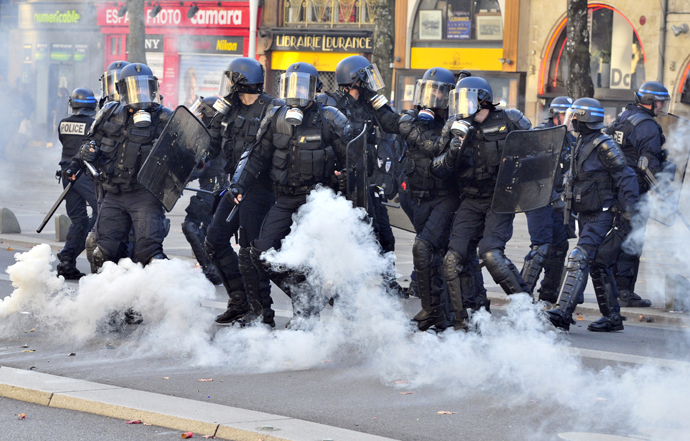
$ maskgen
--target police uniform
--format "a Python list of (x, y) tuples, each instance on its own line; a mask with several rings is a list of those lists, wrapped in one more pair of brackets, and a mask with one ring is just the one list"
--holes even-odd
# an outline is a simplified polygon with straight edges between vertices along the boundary
[[(71, 224), (67, 232), (65, 245), (58, 255), (59, 261), (67, 261), (74, 264), (77, 258), (85, 248), (86, 237), (96, 220), (98, 212), (95, 184), (92, 176), (84, 172), (73, 184), (71, 189), (65, 197), (66, 208)], [(66, 170), (78, 152), (84, 138), (92, 125), (94, 120), (93, 116), (78, 113), (69, 116), (61, 121), (58, 126), (58, 136), (63, 148), (60, 164), (62, 171)], [(87, 212), (87, 204), (91, 207), (92, 213), (90, 218)], [(68, 185), (68, 180), (62, 179), (63, 188)]]

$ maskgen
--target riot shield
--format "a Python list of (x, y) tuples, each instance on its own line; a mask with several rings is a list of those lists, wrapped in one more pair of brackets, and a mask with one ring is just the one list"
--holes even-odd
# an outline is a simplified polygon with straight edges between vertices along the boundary
[(178, 106), (159, 137), (156, 141), (149, 155), (142, 166), (138, 174), (138, 182), (150, 191), (163, 205), (168, 213), (172, 210), (198, 163), (203, 160), (210, 143), (210, 135), (201, 122), (184, 106)]
[(362, 132), (349, 142), (347, 146), (347, 163), (346, 167), (348, 172), (347, 179), (347, 198), (352, 201), (356, 207), (360, 207), (368, 210), (368, 196), (367, 189), (368, 185), (367, 176), (367, 125), (365, 124)]
[(552, 128), (510, 132), (506, 138), (492, 204), (492, 210), (496, 213), (503, 214), (529, 211), (546, 206), (551, 202), (555, 176), (561, 151), (566, 133), (566, 126), (558, 126)]

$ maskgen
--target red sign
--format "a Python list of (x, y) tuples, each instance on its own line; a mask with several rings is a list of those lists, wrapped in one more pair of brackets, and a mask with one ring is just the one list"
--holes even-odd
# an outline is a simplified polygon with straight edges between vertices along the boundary
[[(232, 7), (217, 6), (218, 3), (208, 4), (197, 3), (199, 10), (190, 20), (187, 16), (190, 6), (165, 5), (156, 16), (152, 18), (149, 13), (152, 7), (145, 5), (146, 27), (177, 27), (200, 28), (223, 28), (228, 29), (249, 28), (249, 7), (247, 2), (232, 2)], [(97, 25), (102, 26), (129, 26), (128, 13), (123, 17), (118, 17), (119, 6), (98, 6)]]

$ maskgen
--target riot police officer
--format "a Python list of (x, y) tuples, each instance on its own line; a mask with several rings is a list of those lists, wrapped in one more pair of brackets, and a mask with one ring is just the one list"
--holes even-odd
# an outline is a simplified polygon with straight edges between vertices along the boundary
[[(94, 123), (77, 155), (79, 161), (95, 162), (103, 178), (104, 195), (96, 225), (97, 245), (93, 255), (94, 266), (99, 269), (105, 261), (117, 261), (127, 253), (122, 244), (127, 243), (129, 231), (133, 227), (135, 236), (134, 257), (145, 266), (153, 259), (166, 259), (162, 245), (166, 232), (164, 207), (146, 188), (137, 182), (137, 174), (152, 148), (154, 143), (172, 114), (171, 110), (159, 104), (158, 96), (158, 80), (147, 65), (133, 62), (123, 68), (116, 87), (122, 101), (109, 101), (96, 116)], [(67, 169), (65, 174), (71, 176), (73, 169)]]
[(280, 79), (280, 96), (287, 104), (270, 108), (261, 123), (255, 147), (244, 154), (235, 174), (231, 188), (237, 202), (241, 202), (245, 194), (248, 198), (262, 175), (268, 175), (273, 182), (276, 199), (265, 218), (258, 238), (253, 241), (251, 250), (253, 262), (264, 276), (268, 275), (284, 292), (292, 298), (294, 315), (288, 325), (293, 329), (307, 328), (311, 325), (308, 319), (317, 315), (327, 300), (308, 284), (304, 274), (294, 270), (279, 272), (270, 269), (261, 258), (262, 253), (272, 248), (279, 249), (283, 238), (289, 234), (293, 215), (306, 201), (308, 193), (319, 184), (331, 184), (336, 171), (344, 168), (347, 163), (347, 145), (352, 137), (352, 129), (346, 117), (335, 108), (315, 102), (316, 93), (323, 87), (315, 67), (309, 64), (300, 62), (290, 65)]
[[(547, 301), (553, 303), (557, 303), (561, 279), (568, 250), (568, 231), (564, 222), (562, 211), (557, 211), (550, 205), (538, 209), (525, 212), (531, 242), (530, 251), (525, 258), (521, 274), (532, 294), (543, 268), (544, 275), (539, 292), (539, 300)], [(565, 114), (572, 104), (573, 99), (564, 95), (553, 99), (549, 107), (547, 120), (536, 128), (549, 128), (563, 124)], [(554, 191), (558, 194), (563, 192), (562, 183), (563, 173), (568, 169), (570, 148), (574, 143), (574, 137), (571, 133), (567, 133), (565, 138), (554, 181)]]
[(449, 308), (445, 308), (443, 299), (445, 287), (442, 271), (443, 255), (446, 249), (452, 218), (459, 204), (456, 187), (431, 175), (430, 168), (433, 158), (439, 154), (437, 141), (441, 136), (446, 120), (450, 92), (455, 86), (455, 78), (452, 72), (444, 68), (433, 68), (426, 71), (422, 78), (416, 82), (413, 103), (417, 107), (405, 113), (399, 120), (399, 130), (409, 148), (404, 164), (408, 194), (414, 200), (413, 223), (416, 233), (413, 249), (413, 260), (418, 290), (422, 308), (413, 318), (419, 330), (424, 331), (432, 327), (441, 330), (449, 326)]
[[(270, 281), (264, 274), (258, 272), (251, 261), (250, 243), (258, 237), (262, 222), (266, 214), (275, 201), (271, 180), (268, 174), (262, 174), (255, 181), (231, 221), (226, 222), (235, 205), (232, 194), (226, 193), (222, 196), (208, 230), (205, 243), (206, 249), (220, 275), (229, 297), (227, 310), (216, 318), (216, 324), (228, 325), (240, 320), (240, 324), (248, 323), (259, 317), (268, 325), (275, 326), (274, 312), (271, 308)], [(210, 149), (212, 156), (221, 155), (225, 160), (228, 173), (234, 173), (241, 156), (250, 145), (256, 141), (262, 118), (267, 114), (268, 110), (278, 104), (271, 96), (263, 92), (264, 78), (263, 67), (258, 61), (248, 58), (236, 58), (231, 61), (222, 76), (215, 108), (218, 112), (210, 126), (212, 137)], [(230, 239), (239, 232), (239, 255), (231, 247)]]
[[(182, 227), (182, 232), (192, 248), (194, 255), (207, 279), (215, 285), (221, 284), (222, 280), (210, 260), (204, 247), (204, 243), (207, 230), (212, 221), (214, 200), (213, 192), (217, 192), (228, 187), (228, 177), (224, 169), (225, 163), (223, 157), (217, 157), (206, 162), (201, 170), (197, 169), (193, 175), (192, 180), (198, 179), (200, 189), (207, 192), (198, 192), (191, 197), (189, 205), (185, 208), (186, 214)], [(218, 98), (214, 97), (199, 97), (190, 108), (191, 112), (201, 120), (204, 125), (208, 127), (211, 123), (217, 111), (213, 107)]]
[[(648, 169), (654, 174), (663, 171), (667, 163), (668, 150), (662, 149), (665, 139), (661, 126), (656, 122), (655, 117), (667, 114), (670, 101), (670, 94), (664, 85), (655, 81), (650, 81), (642, 84), (635, 94), (635, 103), (629, 105), (607, 129), (606, 133), (614, 137), (621, 147), (626, 158), (628, 164), (637, 174), (637, 179), (641, 197), (651, 189), (644, 178), (644, 171), (638, 168), (638, 162), (642, 156), (648, 159)], [(620, 299), (623, 306), (638, 307), (651, 307), (651, 301), (642, 298), (634, 292), (640, 261), (640, 254), (632, 255), (621, 251), (614, 272), (617, 285), (620, 291)], [(641, 218), (640, 228), (645, 228), (647, 218)]]
[(571, 181), (566, 183), (566, 197), (572, 197), (572, 210), (577, 213), (580, 233), (577, 245), (569, 254), (566, 270), (566, 278), (562, 289), (558, 308), (546, 312), (553, 325), (564, 330), (569, 330), (577, 297), (585, 290), (588, 272), (591, 275), (596, 297), (602, 317), (588, 326), (589, 331), (609, 332), (623, 330), (617, 289), (611, 268), (612, 260), (604, 257), (606, 235), (616, 234), (616, 229), (612, 229), (617, 222), (616, 216), (629, 221), (638, 201), (638, 187), (634, 172), (626, 163), (625, 156), (617, 143), (609, 136), (600, 132), (603, 128), (604, 110), (599, 101), (591, 98), (579, 98), (566, 113), (566, 124), (572, 121), (573, 130), (578, 133), (577, 143), (571, 157), (572, 174), (566, 178)]
[[(78, 279), (85, 275), (76, 268), (76, 259), (85, 248), (85, 242), (87, 234), (91, 229), (96, 219), (98, 210), (93, 177), (88, 174), (82, 174), (74, 183), (72, 188), (65, 197), (67, 213), (71, 221), (66, 237), (65, 245), (58, 255), (59, 263), (57, 267), (58, 274), (68, 279)], [(60, 165), (63, 171), (69, 166), (81, 147), (83, 139), (93, 123), (96, 110), (97, 102), (92, 91), (86, 88), (77, 88), (72, 93), (69, 99), (69, 106), (71, 115), (59, 122), (58, 129), (59, 139), (63, 147)], [(87, 204), (91, 207), (92, 213), (90, 218), (87, 212)], [(67, 180), (63, 180), (63, 187), (67, 187)]]
[[(381, 202), (396, 189), (393, 164), (396, 160), (394, 153), (384, 151), (386, 143), (380, 130), (393, 134), (398, 134), (398, 115), (390, 108), (385, 97), (376, 93), (385, 86), (376, 66), (371, 64), (364, 56), (355, 55), (342, 59), (336, 67), (336, 80), (340, 89), (332, 93), (326, 92), (317, 96), (316, 101), (324, 105), (335, 107), (347, 117), (352, 127), (355, 136), (362, 132), (365, 125), (368, 129), (367, 137), (368, 173), (369, 177), (368, 210), (375, 233), (384, 253), (395, 251), (395, 241), (386, 206)], [(394, 274), (390, 274), (385, 277), (389, 289), (399, 295), (404, 295), (402, 289), (397, 282)]]
[[(451, 112), (459, 118), (448, 122), (463, 130), (455, 131), (458, 135), (448, 142), (444, 153), (434, 160), (432, 171), (437, 176), (456, 175), (462, 200), (453, 221), (448, 249), (443, 262), (443, 269), (456, 316), (455, 329), (462, 329), (466, 327), (468, 307), (478, 310), (483, 307), (489, 310), (490, 306), (485, 292), (478, 292), (471, 262), (477, 252), (494, 280), (508, 294), (527, 292), (528, 287), (513, 264), (504, 254), (505, 244), (512, 237), (514, 214), (497, 214), (490, 209), (505, 139), (509, 132), (516, 130), (529, 130), (532, 123), (517, 109), (498, 109), (493, 103), (492, 89), (487, 81), (481, 77), (471, 76), (460, 80), (453, 91)], [(474, 301), (465, 306), (463, 301), (474, 297)]]

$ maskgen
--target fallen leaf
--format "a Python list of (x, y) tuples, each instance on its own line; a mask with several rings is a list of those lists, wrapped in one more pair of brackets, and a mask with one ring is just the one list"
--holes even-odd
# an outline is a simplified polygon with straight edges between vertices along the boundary
[(143, 422), (140, 420), (133, 420), (129, 421), (126, 421), (126, 424), (140, 424)]
[(211, 382), (213, 381), (212, 377), (211, 379), (199, 379), (196, 381), (201, 382)]
[(33, 328), (28, 332), (35, 332), (35, 330), (37, 329)]
[(181, 434), (181, 437), (184, 439), (192, 438), (193, 437), (193, 433), (191, 432), (186, 432)]
[(579, 321), (583, 321), (583, 317), (584, 318), (582, 314), (582, 313), (577, 312), (579, 313), (576, 313), (577, 319)]
[(33, 352), (35, 352), (35, 350), (31, 349), (33, 350), (23, 350), (22, 352), (28, 353)]
[(10, 251), (14, 251), (13, 247), (12, 249), (11, 246), (10, 247), (9, 245), (7, 250)]
[(168, 377), (161, 377), (165, 380), (168, 380), (170, 378)]
[(413, 392), (400, 392), (400, 395), (404, 395), (413, 394)]
[(438, 411), (437, 414), (442, 415), (450, 415), (455, 413), (457, 412), (443, 411)]
[(19, 419), (26, 419), (26, 417), (25, 413), (20, 413), (22, 414), (16, 414), (16, 417)]

